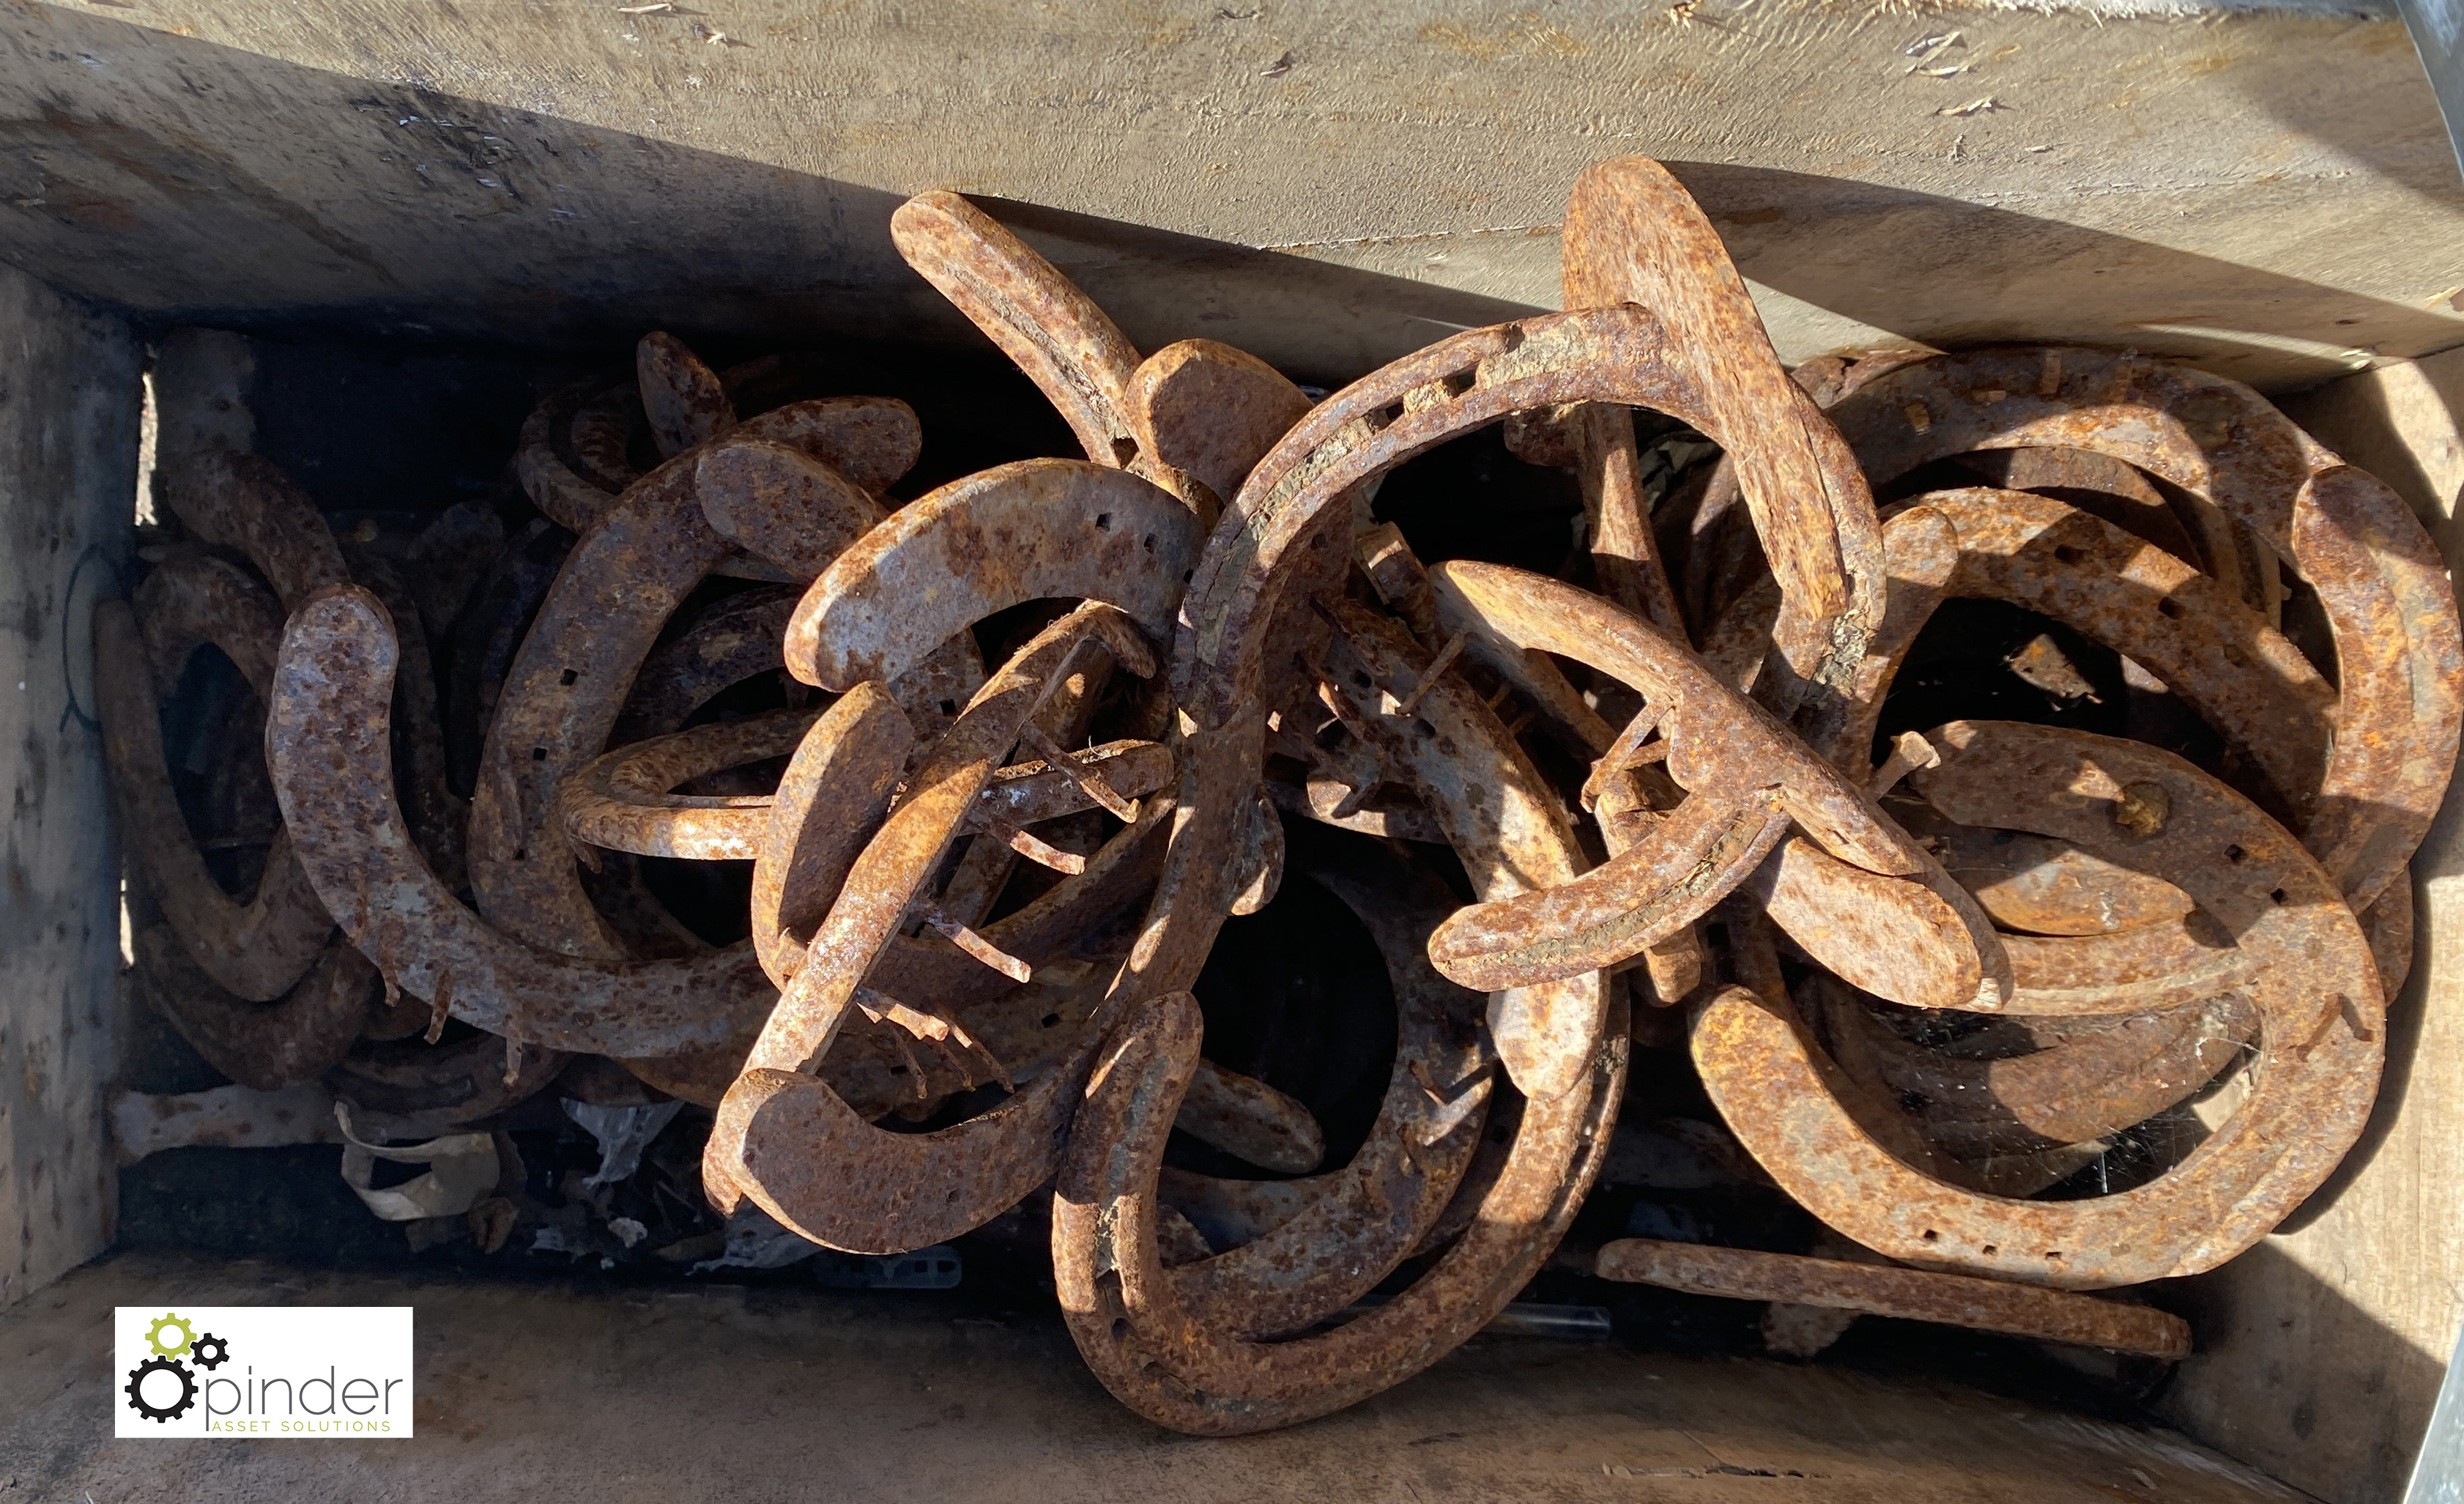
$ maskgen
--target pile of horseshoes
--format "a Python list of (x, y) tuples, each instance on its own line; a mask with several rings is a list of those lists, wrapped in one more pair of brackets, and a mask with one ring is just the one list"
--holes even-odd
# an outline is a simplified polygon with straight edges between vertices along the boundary
[[(922, 435), (902, 401), (841, 396), (761, 407), (759, 370), (715, 371), (668, 335), (642, 341), (636, 380), (559, 390), (531, 415), (515, 466), (531, 504), (575, 540), (560, 560), (517, 539), (491, 577), (489, 669), (467, 803), (446, 777), (449, 713), (408, 588), (340, 542), (298, 488), (252, 453), (190, 455), (160, 486), (186, 538), (96, 620), (109, 757), (146, 913), (135, 935), (147, 992), (213, 1066), (252, 1088), (321, 1078), (369, 1124), (405, 1138), (487, 1120), (594, 1056), (711, 1114), (702, 1184), (722, 1214), (749, 1204), (816, 1245), (876, 1255), (933, 1246), (1047, 1196), (1056, 1289), (1084, 1359), (1135, 1412), (1196, 1434), (1248, 1433), (1329, 1414), (1417, 1374), (1490, 1322), (1559, 1249), (1611, 1146), (1639, 1011), (1662, 1008), (1741, 1158), (1830, 1229), (1819, 1255), (1625, 1238), (1582, 1253), (1597, 1275), (1796, 1307), (1914, 1317), (2170, 1359), (2190, 1350), (2183, 1321), (2109, 1290), (2214, 1269), (2318, 1191), (2364, 1128), (2411, 945), (2410, 861), (2458, 750), (2458, 622), (2443, 563), (2408, 508), (2236, 383), (2138, 355), (2045, 346), (1781, 365), (1716, 233), (1657, 163), (1625, 157), (1575, 184), (1564, 224), (1564, 311), (1459, 333), (1316, 401), (1261, 361), (1205, 340), (1141, 355), (1083, 292), (964, 199), (926, 193), (893, 218), (897, 249), (1042, 389), (1085, 453), (1001, 465), (898, 502)], [(1289, 868), (1355, 914), (1384, 959), (1396, 1014), (1392, 1075), (1364, 1141), (1338, 1166), (1305, 1105), (1210, 1059), (1193, 988), (1227, 918), (1268, 904)], [(2002, 602), (2101, 647), (2201, 723), (2208, 767), (2152, 743), (2015, 720), (1956, 719), (1896, 677), (1928, 621), (1950, 600)], [(1426, 563), (1374, 506), (1382, 476), (1423, 452), (1499, 422), (1514, 453), (1579, 482), (1585, 529), (1564, 579), (1468, 558)], [(254, 690), (278, 825), (245, 902), (222, 887), (171, 790), (159, 710), (207, 643)], [(663, 914), (637, 859), (752, 863), (749, 940), (714, 947)], [(2102, 1194), (2076, 1178), (2126, 1133), (2198, 1097), (2231, 1106), (2185, 1154)], [(1675, 481), (1646, 472), (1634, 409), (1682, 422), (1721, 451)], [(1175, 1130), (1256, 1170), (1226, 1177), (1166, 1162)], [(767, 676), (785, 708), (713, 717), (732, 689)], [(974, 628), (1057, 602), (1000, 643)], [(744, 586), (681, 616), (714, 575)]]

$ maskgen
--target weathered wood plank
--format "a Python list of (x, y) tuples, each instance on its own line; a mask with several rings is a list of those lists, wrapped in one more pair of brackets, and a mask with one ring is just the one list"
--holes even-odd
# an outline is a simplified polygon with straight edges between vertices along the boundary
[(125, 325), (0, 266), (0, 785), (10, 789), (6, 829), (0, 832), (0, 1306), (16, 1301), (103, 1249), (111, 1235), (117, 1184), (102, 1116), (106, 1085), (115, 1066), (113, 1019), (119, 961), (118, 870), (92, 684), (89, 618), (95, 601), (120, 592), (135, 489), (140, 349)]
[[(1469, 1499), (1490, 1504), (2299, 1504), (2291, 1492), (2161, 1428), (2133, 1428), (1945, 1382), (1874, 1377), (1841, 1367), (1656, 1354), (1524, 1338), (1478, 1338), (1424, 1374), (1351, 1410), (1286, 1431), (1224, 1442), (1173, 1435), (1125, 1411), (1084, 1371), (1057, 1316), (952, 1301), (899, 1300), (787, 1287), (644, 1291), (536, 1281), (422, 1281), (136, 1252), (77, 1272), (32, 1307), (1, 1319), (0, 1471), (42, 1478), (51, 1497), (366, 1497), (495, 1501), (578, 1494), (604, 1504), (666, 1504), (676, 1499), (827, 1498), (834, 1504), (1006, 1504), (1024, 1498), (1134, 1504), (1255, 1499), (1384, 1504)], [(418, 1304), (415, 1445), (114, 1445), (99, 1421), (119, 1383), (94, 1336), (114, 1305), (160, 1303), (170, 1289), (190, 1304)]]
[(1787, 0), (1494, 5), (1108, 0), (1025, 9), (990, 0), (818, 7), (749, 0), (630, 15), (614, 3), (185, 0), (45, 5), (0, 6), (0, 256), (97, 299), (203, 322), (335, 320), (421, 336), (627, 342), (645, 326), (777, 340), (840, 332), (958, 338), (957, 321), (891, 254), (886, 222), (904, 195), (940, 186), (989, 196), (1146, 347), (1199, 334), (1241, 343), (1311, 382), (1340, 381), (1460, 326), (1558, 301), (1557, 223), (1574, 175), (1601, 157), (1640, 150), (1668, 160), (1727, 238), (1792, 362), (1849, 343), (2057, 338), (2199, 354), (2217, 369), (2283, 389), (2464, 340), (2464, 189), (2422, 71), (2398, 22), (2375, 8), (2096, 4), (1917, 9)]
[[(2223, 1269), (2187, 1283), (2202, 1351), (2181, 1369), (2161, 1404), (2165, 1413), (2203, 1439), (2335, 1504), (2376, 1504), (2400, 1497), (2464, 1312), (2464, 788), (2452, 788), (2446, 808), (2414, 860), (2417, 954), (2409, 984), (2389, 1008), (2388, 1065), (2379, 1104), (2359, 1146), (2321, 1192), (2257, 1248)], [(2464, 411), (2464, 365), (2452, 354), (2345, 378), (2288, 401), (2288, 410), (2338, 453), (2379, 474), (2405, 496), (2451, 560), (2464, 558), (2455, 506), (2464, 473), (2457, 414)]]

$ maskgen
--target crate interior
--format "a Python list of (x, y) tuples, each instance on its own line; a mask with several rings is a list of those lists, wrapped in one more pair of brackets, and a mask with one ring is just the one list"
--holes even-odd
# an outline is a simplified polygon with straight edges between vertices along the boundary
[[(937, 1418), (927, 1461), (862, 1438), (914, 1407), (882, 1406), (827, 1439), (856, 1493), (937, 1474), (965, 1498), (995, 1442), (1032, 1449), (1030, 1472), (1117, 1487), (1130, 1459), (1203, 1493), (1201, 1452), (1111, 1413), (1058, 1331), (1042, 1227), (1012, 1217), (962, 1241), (966, 1278), (951, 1292), (855, 1292), (852, 1261), (692, 1274), (719, 1229), (695, 1210), (697, 1122), (679, 1117), (613, 1196), (576, 1196), (598, 1147), (544, 1095), (502, 1121), (532, 1175), (521, 1238), (489, 1253), (465, 1230), (374, 1223), (338, 1177), (335, 1147), (174, 1149), (121, 1167), (87, 1118), (107, 1092), (193, 1093), (221, 1079), (135, 996), (119, 966), (117, 866), (93, 854), (99, 785), (76, 719), (79, 614), (142, 563), (149, 353), (181, 326), (244, 333), (257, 449), (304, 485), (339, 534), (414, 570), (449, 512), (518, 533), (532, 514), (506, 470), (524, 413), (561, 381), (627, 365), (639, 333), (670, 328), (715, 364), (785, 354), (798, 395), (895, 395), (919, 412), (926, 448), (901, 497), (1008, 459), (1074, 452), (1052, 409), (890, 254), (887, 215), (908, 189), (968, 188), (1088, 288), (1143, 348), (1199, 335), (1250, 347), (1306, 385), (1328, 389), (1442, 335), (1553, 305), (1559, 171), (1629, 148), (1671, 157), (1752, 278), (1786, 360), (1854, 346), (2052, 339), (2183, 353), (2255, 385), (2414, 499), (2444, 547), (2454, 479), (2416, 438), (2445, 417), (2446, 366), (2405, 386), (2368, 369), (2459, 343), (2463, 187), (2400, 30), (2387, 16), (2256, 12), (2190, 23), (2011, 13), (1985, 24), (1792, 19), (1861, 67), (1960, 26), (2019, 54), (2012, 97), (2145, 55), (2159, 149), (2076, 105), (2042, 122), (1927, 113), (1898, 146), (1946, 166), (1898, 173), (1834, 144), (1808, 161), (1657, 138), (1621, 115), (1606, 132), (1527, 122), (1569, 68), (1569, 122), (1610, 94), (1586, 56), (1716, 69), (1718, 18), (1641, 33), (1607, 11), (1345, 29), (1311, 11), (1258, 42), (1241, 7), (1171, 18), (1240, 69), (1233, 98), (1353, 49), (1351, 73), (1324, 75), (1307, 131), (1275, 118), (1197, 146), (1145, 129), (1108, 39), (1135, 30), (1111, 11), (1016, 40), (1015, 59), (965, 74), (955, 22), (854, 24), (652, 13), (578, 20), (499, 6), (434, 27), (375, 6), (358, 52), (271, 14), (29, 6), (5, 20), (17, 215), (0, 233), (30, 361), (57, 377), (31, 394), (4, 502), (34, 616), (26, 661), (59, 665), (61, 772), (47, 821), (18, 815), (43, 901), (85, 926), (22, 948), (9, 974), (20, 1038), (56, 1034), (50, 1073), (14, 1114), (65, 1127), (15, 1141), (22, 1205), (49, 1196), (54, 1227), (15, 1277), (30, 1351), (69, 1350), (76, 1312), (154, 1282), (435, 1300), (455, 1332), (575, 1339), (597, 1367), (578, 1401), (635, 1418), (622, 1453), (645, 1497), (680, 1456), (724, 1471), (776, 1430), (662, 1432), (657, 1344), (616, 1329), (674, 1310), (682, 1386), (715, 1406), (742, 1362), (780, 1429), (801, 1425), (788, 1360), (910, 1387)], [(2354, 1162), (2280, 1233), (2223, 1272), (2149, 1292), (2197, 1324), (2205, 1352), (2181, 1371), (1870, 1317), (1811, 1365), (1765, 1357), (1756, 1307), (1545, 1271), (1525, 1298), (1609, 1311), (1606, 1343), (1492, 1337), (1366, 1410), (1238, 1452), (1261, 1488), (1363, 1467), (1390, 1487), (1632, 1491), (1627, 1479), (1678, 1478), (1709, 1496), (1900, 1478), (1920, 1496), (2257, 1497), (2282, 1482), (2340, 1504), (2399, 1493), (2453, 1334), (2453, 1203), (2437, 1147), (2463, 1103), (2441, 896), (2445, 827), (2415, 860), (2422, 927), (2412, 983), (2391, 1016), (2389, 1088)], [(1515, 462), (1493, 429), (1404, 466), (1378, 501), (1423, 553), (1554, 565), (1581, 504), (1570, 476)], [(1199, 995), (1224, 1012), (1263, 993), (1293, 1020), (1380, 979), (1361, 928), (1305, 882), (1232, 931)], [(1595, 1192), (1575, 1245), (1637, 1230), (1793, 1247), (1814, 1235), (1805, 1214), (1756, 1186), (1635, 1183)], [(1074, 100), (1101, 120), (1001, 153), (933, 148), (912, 104), (849, 105), (848, 72), (951, 109), (978, 100), (1010, 124)], [(1365, 160), (1411, 133), (1332, 134), (1379, 63), (1436, 101), (1404, 115), (1460, 163), (1482, 145), (1523, 166), (1442, 176)], [(2051, 156), (2079, 183), (2169, 160), (2174, 213), (2126, 224), (2019, 208)], [(1670, 1015), (1641, 1018), (1625, 1118), (1643, 1141), (1707, 1113)], [(487, 1387), (453, 1378), (439, 1411), (467, 1469), (513, 1438), (576, 1435), (551, 1408), (486, 1421)], [(1338, 1037), (1321, 1051), (1332, 1145), (1392, 1042)], [(650, 885), (720, 940), (741, 880), (678, 872)], [(227, 786), (215, 747), (187, 746), (191, 826), (261, 795)], [(1327, 200), (1406, 195), (1441, 207), (1346, 241)], [(1765, 37), (1809, 116), (1837, 124), (1850, 91)], [(2036, 625), (1981, 610), (1940, 623), (1941, 650), (2021, 641)], [(800, 118), (761, 100), (789, 85), (840, 134), (817, 163), (789, 144)], [(114, 1252), (75, 1307), (36, 1289), (106, 1244)], [(88, 1423), (30, 1403), (15, 1451)], [(2201, 185), (2195, 167), (2236, 151), (2284, 167)], [(1058, 157), (1135, 158), (1111, 195)], [(204, 672), (173, 700), (165, 726), (232, 685)], [(70, 1477), (137, 1464), (83, 1440)], [(876, 1404), (853, 1382), (830, 1392), (850, 1418)], [(2358, 251), (2316, 226), (2369, 225)]]

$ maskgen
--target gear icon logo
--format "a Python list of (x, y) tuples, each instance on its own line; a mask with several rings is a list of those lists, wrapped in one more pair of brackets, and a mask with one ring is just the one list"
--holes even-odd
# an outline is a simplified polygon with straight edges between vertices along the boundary
[[(193, 1329), (187, 1319), (175, 1314), (167, 1313), (150, 1323), (146, 1340), (157, 1358), (168, 1360), (177, 1359), (188, 1353), (195, 1339)], [(166, 1344), (165, 1338), (165, 1329), (175, 1329), (180, 1339), (176, 1344)]]
[[(143, 1416), (159, 1424), (182, 1417), (193, 1404), (196, 1397), (196, 1382), (187, 1366), (173, 1358), (158, 1356), (146, 1359), (131, 1370), (124, 1390), (134, 1409)], [(168, 1404), (155, 1404), (145, 1398), (144, 1387), (145, 1380), (157, 1373), (167, 1373), (177, 1378), (180, 1387), (177, 1399)]]
[(228, 1348), (225, 1339), (213, 1334), (201, 1334), (194, 1338), (190, 1347), (190, 1357), (199, 1368), (210, 1371), (219, 1367), (229, 1359)]

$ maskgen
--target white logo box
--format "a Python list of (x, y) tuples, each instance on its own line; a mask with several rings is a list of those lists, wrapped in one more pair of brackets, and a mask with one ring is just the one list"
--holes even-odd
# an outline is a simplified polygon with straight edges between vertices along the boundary
[(116, 1307), (113, 1333), (114, 1372), (111, 1391), (116, 1437), (351, 1439), (407, 1438), (413, 1435), (413, 1311), (407, 1307), (209, 1307), (171, 1303), (160, 1307)]

